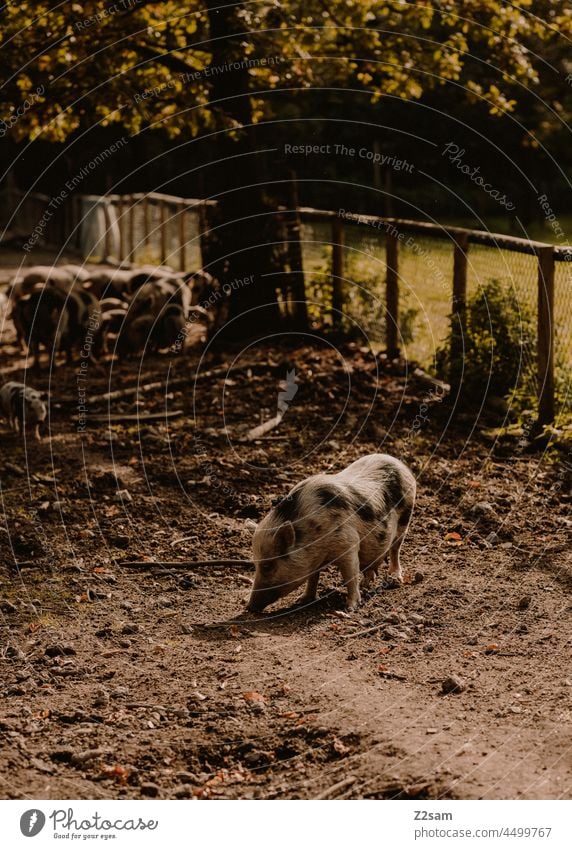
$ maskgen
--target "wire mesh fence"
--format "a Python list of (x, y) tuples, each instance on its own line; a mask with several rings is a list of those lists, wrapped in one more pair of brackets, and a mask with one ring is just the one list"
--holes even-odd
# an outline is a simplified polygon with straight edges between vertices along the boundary
[[(329, 304), (332, 324), (337, 321), (332, 309), (336, 278), (343, 291), (344, 316), (347, 329), (356, 329), (373, 345), (390, 347), (388, 337), (394, 324), (398, 350), (407, 359), (432, 369), (451, 340), (452, 316), (465, 315), (467, 305), (476, 311), (481, 300), (486, 313), (490, 306), (489, 324), (491, 349), (508, 343), (500, 337), (490, 297), (495, 282), (513, 317), (512, 355), (517, 357), (517, 372), (511, 392), (523, 406), (536, 407), (544, 424), (556, 417), (560, 422), (572, 415), (570, 376), (572, 360), (572, 270), (567, 249), (487, 233), (370, 216), (351, 216), (341, 231), (334, 228), (336, 213), (305, 209), (302, 240), (308, 291), (327, 313)], [(388, 281), (392, 264), (396, 288), (394, 314), (390, 314)], [(547, 256), (554, 271), (542, 272), (541, 255)], [(483, 387), (494, 381), (494, 376), (483, 371)], [(461, 257), (460, 272), (455, 271), (455, 254)], [(339, 241), (343, 242), (343, 261), (339, 259)], [(455, 294), (455, 280), (461, 289)], [(388, 260), (392, 240), (392, 260)], [(462, 345), (457, 356), (463, 356)]]

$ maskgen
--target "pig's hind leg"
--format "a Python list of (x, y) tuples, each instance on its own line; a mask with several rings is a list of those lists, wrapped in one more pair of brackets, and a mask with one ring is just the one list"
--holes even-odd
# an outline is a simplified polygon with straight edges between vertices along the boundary
[(400, 560), (400, 551), (411, 520), (412, 509), (410, 508), (403, 512), (398, 521), (397, 534), (389, 549), (389, 565), (388, 572), (390, 580), (399, 585), (403, 585), (403, 572)]

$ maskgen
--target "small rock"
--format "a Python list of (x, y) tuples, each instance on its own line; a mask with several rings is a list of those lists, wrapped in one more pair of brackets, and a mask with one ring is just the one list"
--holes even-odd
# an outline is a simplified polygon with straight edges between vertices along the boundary
[(426, 730), (426, 734), (436, 734), (438, 733), (438, 729), (436, 728), (427, 728)]
[(441, 691), (444, 695), (452, 693), (459, 693), (463, 692), (466, 688), (464, 683), (456, 676), (452, 675), (443, 680), (441, 687)]
[(9, 644), (6, 648), (4, 653), (6, 658), (13, 658), (19, 660), (25, 660), (25, 655), (23, 651), (16, 647)]
[(129, 688), (124, 686), (117, 686), (111, 693), (111, 697), (116, 699), (124, 697), (129, 695)]
[(121, 633), (125, 635), (131, 635), (139, 633), (139, 626), (134, 623), (127, 623), (121, 628)]
[(172, 793), (173, 798), (180, 799), (191, 798), (192, 790), (188, 785), (182, 784), (173, 788)]
[(385, 621), (390, 624), (397, 625), (401, 623), (402, 619), (399, 614), (395, 612), (391, 612), (385, 617)]
[(121, 489), (116, 492), (113, 498), (114, 501), (122, 503), (126, 502), (128, 503), (133, 501), (133, 498), (130, 493), (127, 489)]
[(493, 506), (490, 502), (484, 501), (480, 501), (473, 505), (470, 510), (471, 514), (484, 518), (492, 518), (495, 514), (495, 510)]
[(15, 605), (8, 601), (4, 601), (0, 603), (0, 611), (5, 614), (12, 614), (17, 612), (17, 609)]
[(531, 596), (524, 596), (518, 601), (517, 606), (519, 610), (525, 610), (529, 608), (532, 601), (532, 600)]
[(425, 624), (425, 618), (417, 614), (411, 613), (409, 613), (407, 619), (408, 617), (409, 622), (417, 625), (421, 625)]
[(395, 640), (407, 640), (410, 638), (410, 634), (402, 630), (389, 626), (382, 631), (382, 639), (390, 641)]
[(417, 571), (414, 576), (413, 579), (413, 583), (419, 583), (423, 581), (424, 579), (424, 575), (421, 571)]
[(255, 750), (247, 753), (244, 757), (244, 763), (249, 767), (254, 767), (258, 765), (263, 758), (263, 754)]
[(108, 691), (104, 688), (100, 688), (95, 692), (92, 704), (95, 707), (104, 707), (108, 705), (110, 698)]
[(76, 653), (75, 649), (71, 646), (66, 646), (57, 644), (46, 646), (44, 654), (49, 657), (56, 657), (66, 655), (75, 655)]
[(154, 798), (160, 796), (160, 789), (158, 785), (154, 783), (150, 782), (140, 784), (140, 790), (141, 794), (146, 796)]
[(130, 539), (128, 535), (122, 534), (112, 534), (109, 538), (109, 542), (116, 547), (121, 548), (127, 548), (130, 544)]
[(433, 652), (435, 647), (434, 644), (430, 641), (429, 641), (424, 645), (423, 649), (424, 651), (429, 653)]
[(71, 763), (76, 766), (80, 766), (94, 759), (103, 757), (111, 753), (111, 750), (106, 748), (97, 748), (74, 753), (71, 757)]
[(177, 780), (184, 784), (200, 784), (199, 779), (195, 773), (185, 771), (181, 771), (174, 774)]
[(130, 648), (132, 644), (130, 640), (128, 639), (121, 639), (119, 640), (118, 641), (118, 646), (121, 648), (125, 649)]

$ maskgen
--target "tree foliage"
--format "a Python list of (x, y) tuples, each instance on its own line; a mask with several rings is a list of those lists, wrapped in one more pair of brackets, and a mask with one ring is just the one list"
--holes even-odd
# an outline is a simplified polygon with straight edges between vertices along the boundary
[[(0, 97), (1, 116), (6, 120), (41, 86), (45, 91), (11, 128), (14, 138), (64, 141), (68, 135), (96, 124), (120, 124), (133, 134), (148, 127), (164, 129), (171, 137), (194, 135), (222, 127), (234, 134), (241, 126), (228, 102), (211, 98), (217, 75), (232, 74), (231, 61), (247, 68), (252, 119), (259, 122), (272, 115), (271, 90), (344, 87), (367, 91), (375, 102), (387, 96), (418, 99), (429, 90), (448, 84), (461, 96), (484, 104), (493, 114), (514, 109), (520, 94), (540, 86), (545, 64), (538, 51), (547, 52), (564, 69), (563, 37), (572, 36), (572, 13), (564, 0), (522, 1), (509, 4), (501, 0), (477, 0), (405, 3), (398, 0), (289, 0), (235, 5), (235, 35), (225, 47), (225, 62), (213, 67), (213, 56), (221, 57), (221, 46), (212, 40), (208, 3), (197, 0), (154, 2), (122, 0), (113, 3), (24, 1), (6, 5), (0, 13), (2, 87)], [(567, 112), (561, 89), (549, 92), (554, 114), (538, 121), (558, 122)]]

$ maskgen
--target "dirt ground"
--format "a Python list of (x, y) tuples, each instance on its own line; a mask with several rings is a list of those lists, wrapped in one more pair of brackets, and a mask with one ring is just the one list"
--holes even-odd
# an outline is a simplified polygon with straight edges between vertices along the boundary
[[(0, 561), (0, 796), (4, 798), (568, 798), (572, 787), (572, 722), (570, 492), (564, 468), (549, 456), (527, 453), (517, 442), (495, 441), (481, 432), (487, 420), (468, 416), (450, 419), (451, 404), (433, 396), (415, 376), (395, 374), (368, 350), (292, 338), (221, 354), (159, 356), (88, 370), (88, 396), (158, 382), (166, 384), (117, 401), (89, 400), (86, 433), (77, 433), (77, 370), (64, 366), (26, 380), (52, 393), (49, 430), (40, 444), (11, 435), (2, 422)], [(401, 589), (375, 588), (356, 614), (343, 613), (344, 590), (334, 570), (323, 576), (317, 603), (295, 610), (291, 596), (259, 616), (243, 614), (252, 572), (245, 568), (128, 568), (121, 561), (218, 557), (249, 558), (252, 524), (295, 483), (315, 471), (338, 470), (361, 455), (380, 450), (400, 456), (417, 474), (420, 497), (403, 553), (407, 582)], [(274, 415), (280, 382), (293, 367), (299, 387), (281, 425), (253, 444), (245, 440), (247, 429)], [(21, 379), (23, 360), (6, 335), (0, 352), (3, 379)], [(95, 416), (178, 411), (185, 415), (147, 421), (95, 422)], [(442, 694), (443, 680), (457, 675), (463, 690)]]

